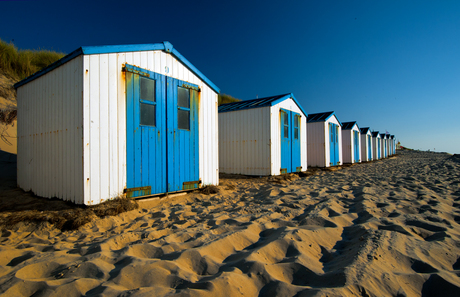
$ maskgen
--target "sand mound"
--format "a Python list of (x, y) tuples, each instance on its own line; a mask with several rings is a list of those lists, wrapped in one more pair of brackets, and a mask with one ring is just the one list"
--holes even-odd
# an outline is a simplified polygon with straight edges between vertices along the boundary
[(88, 223), (76, 231), (62, 232), (54, 228), (44, 226), (33, 231), (22, 226), (2, 230), (0, 241), (0, 292), (6, 295), (75, 296), (83, 295), (162, 296), (169, 295), (242, 296), (460, 296), (460, 164), (448, 154), (404, 151), (395, 158), (347, 167), (333, 172), (319, 171), (310, 175), (258, 179), (234, 176), (223, 178), (220, 186), (209, 193), (195, 193), (159, 202), (139, 202), (140, 209)]

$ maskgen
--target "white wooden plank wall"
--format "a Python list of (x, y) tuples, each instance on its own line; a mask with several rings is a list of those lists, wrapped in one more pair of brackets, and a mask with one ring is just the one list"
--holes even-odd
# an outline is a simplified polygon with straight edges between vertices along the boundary
[(91, 129), (85, 129), (84, 138), (84, 158), (85, 204), (91, 204), (100, 203), (101, 201), (121, 195), (126, 185), (126, 104), (125, 76), (122, 70), (123, 64), (128, 63), (158, 73), (195, 84), (200, 86), (199, 131), (199, 138), (200, 177), (204, 185), (211, 184), (218, 185), (218, 134), (217, 111), (217, 94), (182, 64), (171, 55), (160, 51), (146, 51), (142, 52), (132, 52), (94, 55), (84, 56), (84, 105), (85, 109), (83, 114), (85, 126)]
[(226, 173), (252, 175), (270, 175), (271, 162), (270, 157), (270, 107), (260, 108), (229, 112), (219, 113), (219, 168), (220, 172)]
[(78, 57), (52, 71), (18, 88), (18, 185), (26, 191), (30, 190), (39, 196), (46, 197), (55, 197), (82, 204), (82, 155), (81, 151), (82, 143), (81, 99), (82, 83), (82, 57)]

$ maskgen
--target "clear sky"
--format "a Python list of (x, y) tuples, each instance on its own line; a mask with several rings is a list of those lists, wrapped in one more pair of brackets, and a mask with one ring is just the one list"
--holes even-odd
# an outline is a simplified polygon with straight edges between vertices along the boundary
[(99, 1), (56, 1), (37, 0), (33, 1), (0, 1), (0, 38), (6, 42), (13, 41), (19, 49), (50, 49), (68, 53), (82, 46), (118, 44), (138, 44), (168, 41), (196, 67), (225, 93), (241, 99), (249, 99), (292, 92), (308, 114), (333, 110), (342, 122), (357, 121), (360, 127), (369, 127), (373, 130), (394, 134), (401, 144), (411, 148), (460, 153), (460, 0), (428, 1), (423, 0), (409, 1), (354, 1), (350, 0), (322, 1), (285, 0), (281, 1), (171, 1)]

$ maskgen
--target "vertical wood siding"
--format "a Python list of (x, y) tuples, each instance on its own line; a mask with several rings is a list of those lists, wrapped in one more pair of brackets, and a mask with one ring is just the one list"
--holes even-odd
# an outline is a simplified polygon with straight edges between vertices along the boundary
[[(355, 124), (352, 129), (348, 130), (342, 130), (342, 135), (343, 139), (342, 146), (343, 159), (343, 163), (358, 163), (358, 161), (354, 162), (354, 140), (353, 131), (357, 131), (359, 136), (358, 135), (358, 139), (359, 143), (358, 146), (361, 147), (361, 141), (360, 132), (356, 124)], [(362, 160), (361, 153), (360, 155), (360, 159), (359, 163)]]
[(270, 147), (270, 107), (259, 108), (219, 113), (219, 168), (220, 172), (226, 173), (252, 175), (270, 175), (271, 164)]
[(82, 117), (82, 94), (83, 86), (82, 57), (79, 56), (50, 72), (18, 88), (18, 162), (17, 169), (18, 175), (17, 179), (19, 187), (27, 191), (31, 190), (36, 195), (49, 198), (56, 197), (79, 204), (83, 203), (83, 197), (82, 130), (83, 126)]

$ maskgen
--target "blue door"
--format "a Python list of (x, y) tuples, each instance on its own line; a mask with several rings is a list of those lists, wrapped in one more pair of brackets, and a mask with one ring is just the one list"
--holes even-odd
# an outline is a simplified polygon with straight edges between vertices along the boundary
[(359, 133), (357, 131), (353, 131), (354, 137), (354, 162), (359, 162), (360, 159), (359, 155)]
[(330, 148), (330, 165), (332, 166), (339, 165), (339, 144), (338, 137), (339, 139), (338, 125), (331, 123), (329, 123), (329, 128)]
[(126, 192), (128, 197), (136, 197), (199, 187), (198, 138), (198, 87), (166, 76), (127, 64), (124, 68), (126, 77), (127, 103), (126, 107), (127, 149), (127, 187)]
[(369, 162), (372, 158), (372, 154), (371, 147), (372, 147), (371, 140), (371, 136), (368, 135), (366, 136), (368, 140), (368, 160)]
[(378, 153), (378, 159), (382, 158), (381, 157), (381, 139), (376, 138), (378, 139), (377, 140), (378, 146), (377, 145)]
[(199, 156), (198, 119), (199, 87), (167, 76), (167, 135), (168, 159), (168, 192), (197, 188), (199, 183)]
[(281, 174), (286, 173), (301, 171), (301, 160), (300, 137), (300, 114), (284, 109), (280, 109), (280, 113), (281, 153), (281, 167), (280, 172)]

